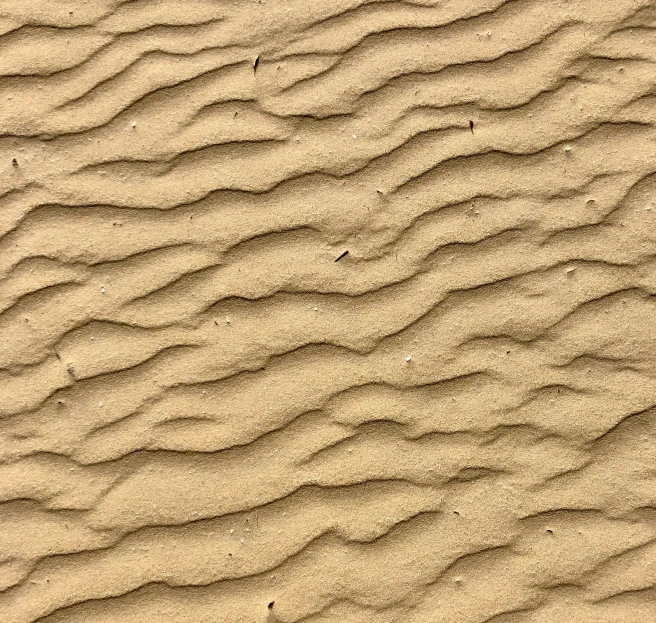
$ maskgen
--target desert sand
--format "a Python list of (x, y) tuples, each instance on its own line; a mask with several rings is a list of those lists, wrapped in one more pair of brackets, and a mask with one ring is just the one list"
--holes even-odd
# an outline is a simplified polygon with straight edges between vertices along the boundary
[(656, 616), (656, 2), (648, 0), (2, 0), (0, 12), (0, 623), (650, 623)]

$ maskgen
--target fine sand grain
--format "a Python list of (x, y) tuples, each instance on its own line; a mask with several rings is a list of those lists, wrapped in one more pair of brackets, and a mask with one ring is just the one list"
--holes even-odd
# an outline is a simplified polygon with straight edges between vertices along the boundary
[(0, 0), (0, 623), (649, 623), (656, 620), (656, 1), (646, 0)]

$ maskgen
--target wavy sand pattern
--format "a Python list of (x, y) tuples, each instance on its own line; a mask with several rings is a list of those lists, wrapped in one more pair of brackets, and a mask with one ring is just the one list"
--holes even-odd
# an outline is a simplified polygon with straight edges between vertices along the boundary
[(656, 5), (651, 0), (6, 0), (0, 3), (0, 154), (0, 621), (11, 623), (297, 623), (641, 623), (656, 619)]

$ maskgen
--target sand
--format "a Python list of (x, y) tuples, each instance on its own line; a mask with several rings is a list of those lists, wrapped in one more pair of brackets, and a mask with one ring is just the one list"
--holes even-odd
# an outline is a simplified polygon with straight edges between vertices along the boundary
[(648, 623), (656, 618), (656, 3), (647, 0), (6, 0), (0, 4), (0, 622), (9, 623)]

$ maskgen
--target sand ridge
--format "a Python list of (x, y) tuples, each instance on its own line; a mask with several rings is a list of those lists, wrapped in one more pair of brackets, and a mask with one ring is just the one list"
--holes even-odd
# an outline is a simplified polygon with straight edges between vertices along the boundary
[(653, 0), (80, 0), (65, 2), (1, 0), (0, 10), (0, 621), (12, 623), (258, 623), (640, 623), (656, 619), (656, 98), (656, 7)]

